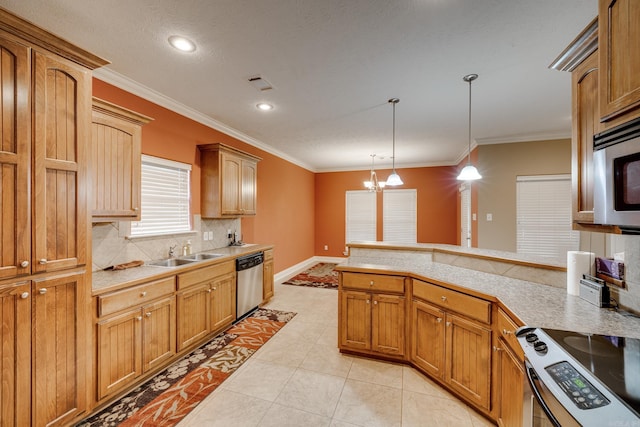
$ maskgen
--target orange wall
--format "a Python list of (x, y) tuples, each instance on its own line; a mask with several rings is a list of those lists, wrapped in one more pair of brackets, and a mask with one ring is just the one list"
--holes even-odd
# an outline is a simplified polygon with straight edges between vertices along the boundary
[[(396, 169), (404, 182), (400, 188), (417, 189), (417, 207), (418, 213), (417, 236), (418, 242), (457, 244), (459, 224), (457, 204), (459, 184), (456, 179), (457, 167), (437, 167)], [(363, 181), (369, 179), (369, 171), (351, 171), (344, 172), (316, 173), (315, 178), (315, 217), (315, 255), (342, 256), (345, 246), (345, 190), (363, 190)], [(382, 240), (382, 194), (378, 198), (377, 240)], [(382, 180), (390, 174), (390, 170), (376, 170), (377, 174)], [(323, 250), (325, 245), (329, 247), (328, 251)]]
[(93, 79), (93, 95), (100, 98), (148, 116), (155, 119), (142, 128), (142, 153), (192, 164), (192, 195), (191, 208), (193, 214), (200, 213), (200, 163), (196, 145), (210, 143), (221, 142), (263, 158), (258, 164), (257, 216), (242, 219), (243, 240), (250, 243), (275, 244), (275, 273), (314, 256), (314, 174), (311, 172), (222, 133), (97, 79)]

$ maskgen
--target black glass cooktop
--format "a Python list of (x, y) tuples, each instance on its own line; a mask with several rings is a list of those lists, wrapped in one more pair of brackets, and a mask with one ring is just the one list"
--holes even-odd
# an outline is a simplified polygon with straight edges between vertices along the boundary
[(621, 399), (640, 417), (640, 340), (636, 339), (601, 335), (588, 335), (575, 332), (547, 329), (543, 329), (547, 334), (586, 369), (590, 371), (604, 384)]

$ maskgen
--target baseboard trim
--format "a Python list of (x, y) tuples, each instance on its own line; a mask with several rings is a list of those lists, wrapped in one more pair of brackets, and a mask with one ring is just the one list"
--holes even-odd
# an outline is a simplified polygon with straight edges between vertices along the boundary
[(315, 264), (320, 262), (339, 263), (343, 262), (348, 258), (344, 257), (333, 257), (319, 256), (315, 256), (292, 266), (282, 271), (275, 274), (274, 279), (275, 283), (281, 283), (286, 280), (304, 271)]

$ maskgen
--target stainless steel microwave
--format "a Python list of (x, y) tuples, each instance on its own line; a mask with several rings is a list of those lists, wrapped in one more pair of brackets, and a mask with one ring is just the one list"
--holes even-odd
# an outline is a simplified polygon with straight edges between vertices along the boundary
[(605, 131), (594, 136), (594, 223), (610, 225), (617, 225), (625, 232), (636, 234), (640, 234), (640, 118), (634, 120)]

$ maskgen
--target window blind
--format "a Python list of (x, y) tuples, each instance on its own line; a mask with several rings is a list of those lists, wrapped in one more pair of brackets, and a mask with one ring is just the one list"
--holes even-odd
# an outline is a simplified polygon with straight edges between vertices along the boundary
[(357, 241), (376, 241), (376, 193), (365, 190), (355, 190), (353, 191), (346, 191), (346, 243)]
[(190, 179), (191, 165), (150, 156), (143, 154), (141, 169), (141, 221), (131, 223), (131, 236), (139, 236), (180, 233), (191, 231), (190, 212)]
[(569, 175), (549, 175), (547, 176), (519, 176), (516, 181), (517, 191), (517, 252), (548, 257), (561, 258), (566, 257), (566, 252), (570, 250), (577, 250), (579, 246), (579, 232), (572, 230), (571, 207), (571, 184)]
[(383, 193), (383, 240), (392, 242), (413, 243), (417, 243), (417, 193), (416, 189), (396, 189), (394, 190), (385, 190)]

